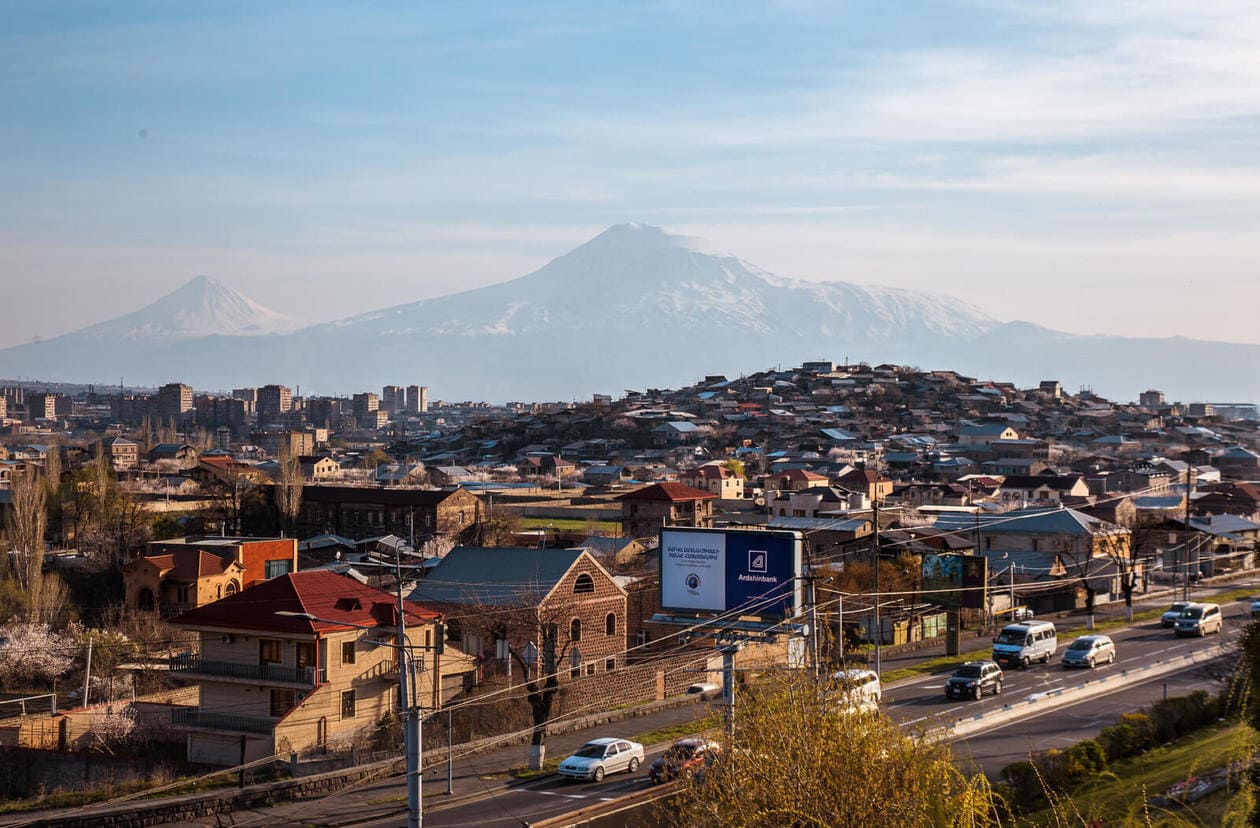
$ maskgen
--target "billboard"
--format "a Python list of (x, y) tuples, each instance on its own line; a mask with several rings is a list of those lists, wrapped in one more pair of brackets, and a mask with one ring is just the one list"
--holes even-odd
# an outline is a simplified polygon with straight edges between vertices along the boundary
[(662, 610), (691, 613), (727, 613), (772, 618), (791, 617), (800, 604), (802, 545), (801, 536), (798, 532), (681, 528), (663, 528), (660, 534), (660, 602)]
[(988, 559), (982, 556), (951, 554), (925, 554), (922, 558), (921, 587), (925, 600), (944, 607), (985, 608), (985, 596), (988, 577)]

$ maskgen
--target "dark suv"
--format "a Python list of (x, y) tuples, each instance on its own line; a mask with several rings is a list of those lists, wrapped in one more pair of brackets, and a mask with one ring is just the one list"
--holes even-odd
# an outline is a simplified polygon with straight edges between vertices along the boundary
[(994, 661), (969, 661), (958, 667), (946, 682), (945, 693), (948, 698), (967, 698), (980, 699), (984, 693), (1000, 694), (1004, 675), (1002, 669)]

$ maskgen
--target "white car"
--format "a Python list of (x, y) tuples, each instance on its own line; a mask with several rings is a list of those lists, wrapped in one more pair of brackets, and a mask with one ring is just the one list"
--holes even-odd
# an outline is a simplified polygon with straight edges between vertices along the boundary
[(1161, 619), (1161, 626), (1166, 627), (1173, 627), (1177, 619), (1181, 614), (1184, 609), (1192, 605), (1192, 602), (1186, 601), (1176, 601), (1171, 605), (1169, 609), (1162, 614)]
[(691, 696), (698, 696), (700, 699), (705, 700), (720, 697), (722, 693), (722, 689), (719, 685), (710, 683), (696, 683), (689, 686), (686, 691), (686, 695)]
[(568, 779), (591, 780), (597, 782), (602, 781), (606, 774), (623, 771), (634, 773), (642, 763), (644, 756), (643, 744), (622, 739), (604, 737), (591, 740), (562, 762), (557, 770), (559, 774)]

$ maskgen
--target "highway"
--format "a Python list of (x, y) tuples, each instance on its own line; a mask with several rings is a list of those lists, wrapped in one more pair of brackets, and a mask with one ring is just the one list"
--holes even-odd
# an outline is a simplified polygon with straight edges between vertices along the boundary
[[(1222, 639), (1234, 639), (1249, 620), (1249, 602), (1235, 601), (1222, 606), (1228, 624), (1220, 637), (1180, 638), (1154, 621), (1109, 632), (1117, 646), (1117, 663), (1088, 670), (1065, 670), (1057, 658), (1079, 631), (1059, 636), (1059, 652), (1049, 665), (1035, 665), (1026, 670), (1006, 669), (1003, 695), (963, 701), (944, 698), (944, 674), (912, 679), (885, 690), (883, 712), (904, 725), (930, 728), (949, 720), (972, 715), (978, 710), (998, 709), (1012, 703), (1122, 671), (1134, 672), (1149, 664), (1220, 644)], [(994, 726), (953, 744), (953, 750), (963, 765), (995, 776), (1005, 765), (1026, 757), (1030, 750), (1063, 747), (1096, 735), (1101, 728), (1114, 723), (1121, 714), (1147, 705), (1165, 695), (1183, 695), (1200, 688), (1215, 692), (1225, 674), (1220, 662), (1190, 664), (1152, 679), (1137, 678), (1109, 690), (1106, 694), (1077, 704), (1047, 704), (1045, 713)], [(641, 772), (637, 778), (613, 777), (603, 783), (570, 783), (551, 776), (484, 800), (425, 814), (427, 826), (487, 825), (511, 828), (637, 791), (648, 785)], [(396, 820), (368, 823), (382, 826), (398, 824)]]

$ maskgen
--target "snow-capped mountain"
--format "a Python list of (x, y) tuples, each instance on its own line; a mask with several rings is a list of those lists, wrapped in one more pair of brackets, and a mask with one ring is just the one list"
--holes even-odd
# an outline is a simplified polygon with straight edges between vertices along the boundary
[(605, 335), (614, 330), (638, 336), (651, 329), (672, 337), (701, 325), (723, 340), (709, 343), (716, 353), (722, 345), (738, 348), (737, 338), (775, 337), (784, 340), (857, 340), (867, 337), (908, 336), (916, 340), (973, 337), (1000, 324), (979, 309), (948, 296), (881, 287), (867, 287), (842, 282), (816, 283), (778, 277), (734, 256), (707, 250), (700, 241), (641, 224), (622, 224), (612, 228), (530, 274), (508, 282), (366, 314), (337, 323), (342, 332), (365, 328), (385, 337), (433, 336), (452, 337), (544, 336), (582, 332)]
[(999, 322), (981, 310), (949, 296), (839, 282), (802, 282), (770, 274), (740, 259), (652, 226), (618, 225), (530, 274), (493, 285), (282, 333), (288, 320), (206, 279), (198, 279), (141, 311), (48, 341), (0, 350), (0, 377), (33, 377), (67, 381), (116, 381), (120, 375), (138, 385), (180, 380), (207, 389), (279, 382), (320, 394), (378, 388), (384, 384), (428, 384), (435, 398), (504, 400), (587, 399), (592, 392), (616, 394), (627, 388), (682, 386), (710, 373), (731, 375), (818, 359), (891, 362), (960, 370), (977, 376), (1033, 384), (1042, 379), (1059, 379), (1068, 389), (1088, 384), (1104, 395), (1130, 400), (1146, 387), (1160, 388), (1178, 399), (1260, 400), (1260, 376), (1236, 368), (1260, 363), (1260, 346), (1166, 338), (1081, 337), (1022, 322)]
[(80, 330), (75, 334), (103, 339), (119, 337), (127, 339), (196, 338), (217, 335), (257, 336), (292, 331), (301, 326), (297, 321), (267, 308), (217, 281), (200, 274), (171, 293), (136, 311)]

